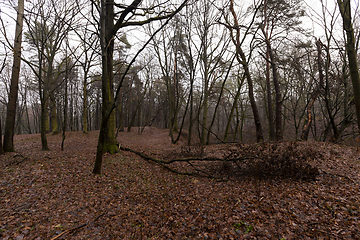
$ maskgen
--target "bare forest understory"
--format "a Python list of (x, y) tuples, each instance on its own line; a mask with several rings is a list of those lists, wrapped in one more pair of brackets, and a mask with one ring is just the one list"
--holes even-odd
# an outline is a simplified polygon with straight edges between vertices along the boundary
[(101, 175), (91, 174), (94, 163), (98, 133), (69, 132), (65, 141), (65, 151), (60, 151), (61, 137), (48, 135), (50, 151), (41, 151), (40, 134), (15, 136), (15, 153), (8, 153), (0, 156), (0, 239), (201, 239), (360, 239), (360, 158), (358, 149), (329, 143), (309, 142), (284, 142), (276, 144), (221, 144), (206, 146), (186, 146), (186, 136), (175, 145), (171, 144), (168, 130), (147, 127), (140, 136), (134, 127), (132, 133), (119, 133), (118, 139), (122, 150), (114, 155), (105, 155)]

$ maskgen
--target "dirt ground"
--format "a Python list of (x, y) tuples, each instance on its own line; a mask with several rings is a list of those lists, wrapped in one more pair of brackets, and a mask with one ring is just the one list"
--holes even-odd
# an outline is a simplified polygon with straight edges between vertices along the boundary
[[(62, 135), (47, 135), (50, 151), (41, 151), (40, 134), (15, 136), (15, 153), (0, 154), (0, 240), (42, 239), (360, 239), (360, 158), (358, 149), (329, 143), (305, 142), (297, 143), (280, 143), (287, 146), (294, 144), (298, 150), (304, 149), (304, 155), (311, 150), (316, 153), (308, 162), (320, 170), (315, 179), (308, 181), (289, 178), (268, 178), (264, 179), (248, 176), (220, 180), (214, 178), (179, 175), (171, 172), (154, 162), (145, 160), (136, 154), (128, 151), (122, 151), (113, 155), (105, 154), (101, 176), (91, 174), (95, 157), (98, 132), (83, 133), (79, 132), (68, 132), (65, 141), (65, 151), (60, 151)], [(272, 149), (271, 145), (261, 148), (238, 144), (220, 144), (203, 147), (186, 147), (186, 135), (176, 144), (171, 144), (168, 130), (152, 128), (146, 128), (140, 135), (134, 127), (130, 133), (124, 132), (119, 133), (118, 140), (120, 145), (146, 154), (151, 157), (165, 161), (190, 155), (203, 158), (222, 158), (231, 153), (257, 149)], [(267, 155), (267, 152), (259, 152), (259, 156)]]

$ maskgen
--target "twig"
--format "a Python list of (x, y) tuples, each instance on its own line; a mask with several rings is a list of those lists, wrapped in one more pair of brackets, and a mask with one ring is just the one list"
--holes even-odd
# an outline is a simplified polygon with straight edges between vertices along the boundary
[(17, 154), (13, 156), (13, 160), (14, 159), (17, 157), (21, 157), (23, 159), (19, 161), (15, 161), (15, 160), (12, 162), (11, 162), (4, 167), (8, 167), (12, 165), (18, 165), (22, 163), (28, 159), (30, 159), (29, 157), (25, 156), (24, 156), (21, 154)]
[(331, 175), (341, 177), (342, 177), (349, 180), (353, 183), (355, 183), (355, 181), (349, 177), (347, 176), (335, 173), (331, 173), (324, 171), (322, 172), (329, 175)]
[[(73, 232), (86, 226), (91, 222), (87, 222), (89, 223), (86, 223), (82, 225), (75, 227), (72, 228), (67, 230), (52, 238), (51, 239), (51, 240), (55, 240), (66, 234)], [(104, 215), (105, 215), (106, 212), (105, 212), (101, 214), (94, 219), (91, 223), (93, 223), (98, 220), (98, 219)]]

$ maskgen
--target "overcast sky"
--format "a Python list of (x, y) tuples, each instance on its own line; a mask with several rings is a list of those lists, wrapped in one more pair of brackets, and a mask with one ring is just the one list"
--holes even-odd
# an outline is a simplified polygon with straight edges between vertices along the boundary
[[(306, 4), (304, 4), (307, 9), (306, 13), (310, 18), (303, 18), (304, 26), (308, 29), (312, 29), (312, 33), (315, 37), (319, 37), (324, 36), (324, 28), (323, 30), (324, 25), (322, 22), (322, 14), (321, 0), (304, 0)], [(15, 30), (14, 28), (15, 24), (16, 12), (8, 7), (10, 3), (17, 3), (17, 0), (0, 0), (0, 17), (3, 21), (4, 26), (5, 25), (8, 38), (12, 41)], [(326, 5), (329, 12), (327, 15), (328, 16), (333, 13), (336, 6), (336, 0), (323, 0), (324, 4)], [(352, 0), (352, 6), (353, 10), (358, 9), (359, 0)], [(337, 26), (339, 29), (339, 34), (342, 34), (341, 29), (341, 23)], [(342, 20), (340, 14), (338, 17), (338, 21)], [(3, 40), (2, 32), (0, 34), (0, 39)], [(130, 0), (127, 2), (131, 2)]]

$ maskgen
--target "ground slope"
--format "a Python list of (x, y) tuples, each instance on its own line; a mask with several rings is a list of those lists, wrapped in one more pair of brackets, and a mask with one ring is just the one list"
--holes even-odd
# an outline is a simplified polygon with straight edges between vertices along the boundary
[[(61, 136), (48, 136), (50, 151), (41, 151), (40, 134), (15, 136), (16, 153), (0, 154), (0, 239), (197, 239), (360, 239), (360, 173), (360, 161), (357, 149), (332, 144), (311, 142), (299, 143), (299, 147), (310, 148), (319, 153), (311, 163), (319, 168), (320, 174), (315, 181), (307, 181), (275, 178), (261, 179), (246, 177), (228, 181), (179, 175), (170, 172), (155, 163), (146, 161), (134, 153), (122, 151), (112, 156), (105, 154), (102, 175), (96, 176), (91, 174), (94, 161), (98, 132), (91, 132), (86, 135), (79, 132), (69, 132), (65, 144), (65, 151), (60, 151)], [(192, 151), (202, 156), (220, 156), (229, 148), (233, 149), (235, 145), (215, 145), (204, 148), (196, 147), (189, 149), (181, 141), (175, 145), (171, 145), (168, 131), (148, 127), (140, 136), (135, 128), (131, 133), (119, 133), (118, 139), (121, 145), (160, 159), (166, 159)]]

